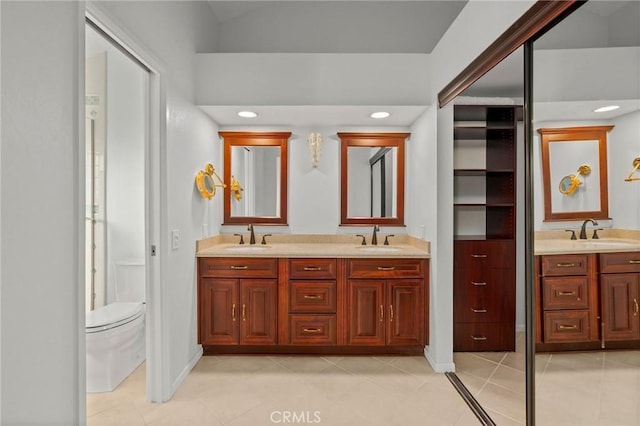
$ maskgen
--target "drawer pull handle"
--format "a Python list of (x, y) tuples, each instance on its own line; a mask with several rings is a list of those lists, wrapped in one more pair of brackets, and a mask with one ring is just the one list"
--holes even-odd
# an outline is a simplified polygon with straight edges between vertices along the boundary
[(558, 291), (557, 294), (559, 296), (575, 296), (576, 294), (576, 292), (574, 291)]
[(477, 282), (471, 281), (471, 284), (474, 286), (485, 286), (488, 284), (485, 282)]
[(231, 264), (230, 269), (235, 270), (247, 270), (249, 267), (245, 265), (244, 266), (240, 266), (232, 265)]
[(485, 254), (472, 254), (471, 256), (474, 258), (486, 258), (489, 257)]
[(320, 267), (306, 266), (302, 269), (305, 271), (321, 271), (322, 268)]
[(473, 336), (472, 334), (471, 338), (475, 341), (485, 341), (488, 339), (484, 336)]
[(634, 316), (637, 316), (639, 312), (639, 306), (638, 302), (636, 298), (633, 299), (634, 305)]
[(303, 332), (308, 333), (321, 333), (322, 330), (319, 328), (305, 328), (307, 327), (303, 328)]
[(244, 303), (242, 306), (242, 320), (245, 321), (246, 321), (246, 306)]
[(390, 322), (393, 322), (394, 314), (393, 305), (390, 305)]
[(629, 264), (640, 264), (640, 260), (629, 260)]
[(380, 317), (379, 321), (381, 322), (383, 321), (384, 313), (383, 305), (380, 305)]
[(391, 271), (395, 270), (395, 266), (394, 268), (393, 266), (387, 267), (380, 266), (376, 268), (381, 271)]
[(574, 267), (576, 266), (575, 263), (557, 263), (556, 266), (559, 267)]
[(481, 309), (483, 308), (479, 309), (471, 308), (471, 310), (475, 313), (487, 313), (487, 310), (485, 309)]
[(304, 299), (321, 299), (322, 297), (321, 295), (311, 294), (309, 295), (304, 295)]
[(561, 330), (577, 330), (577, 325), (559, 325), (558, 329), (559, 328)]
[(236, 322), (236, 304), (233, 304), (232, 307), (232, 321)]

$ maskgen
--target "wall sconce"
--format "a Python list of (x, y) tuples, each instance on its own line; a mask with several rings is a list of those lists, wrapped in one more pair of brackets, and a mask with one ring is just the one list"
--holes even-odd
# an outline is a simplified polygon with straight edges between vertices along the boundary
[(584, 184), (578, 179), (580, 175), (585, 176), (591, 174), (591, 167), (588, 165), (581, 165), (575, 175), (571, 174), (566, 176), (561, 179), (559, 186), (559, 190), (562, 194), (567, 195), (571, 195), (577, 190), (578, 186)]
[(311, 157), (312, 166), (317, 167), (319, 163), (319, 157), (322, 150), (322, 137), (320, 133), (310, 133), (308, 136), (308, 144)]
[[(198, 190), (203, 198), (210, 199), (214, 197), (216, 192), (216, 187), (226, 187), (222, 180), (219, 176), (215, 171), (215, 169), (211, 163), (207, 163), (204, 170), (199, 171), (195, 179), (196, 185)], [(214, 180), (214, 175), (220, 183), (216, 184)]]
[(632, 166), (633, 164), (633, 168), (632, 170), (629, 174), (625, 181), (628, 182), (640, 180), (640, 176), (638, 177), (632, 177), (637, 170), (640, 169), (640, 157), (636, 157), (633, 161)]

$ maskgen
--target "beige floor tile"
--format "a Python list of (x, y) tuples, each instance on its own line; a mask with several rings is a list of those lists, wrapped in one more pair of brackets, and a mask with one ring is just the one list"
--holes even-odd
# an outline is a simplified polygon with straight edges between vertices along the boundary
[(131, 426), (146, 425), (145, 421), (132, 402), (123, 402), (114, 407), (91, 416), (87, 417), (87, 424), (90, 426)]
[(461, 372), (478, 377), (487, 380), (499, 365), (497, 363), (475, 355), (471, 353), (454, 353), (454, 360), (456, 368), (456, 372)]
[(476, 398), (477, 400), (485, 410), (493, 410), (505, 416), (520, 422), (524, 422), (526, 416), (525, 399), (524, 395), (516, 393), (502, 387), (489, 383), (487, 383), (483, 388)]
[(334, 364), (342, 369), (353, 374), (369, 374), (377, 372), (386, 366), (386, 364), (373, 357), (360, 357), (354, 356), (352, 357), (345, 357)]
[(488, 379), (483, 379), (473, 375), (463, 372), (457, 372), (456, 374), (470, 393), (475, 397), (476, 397), (485, 385)]
[(436, 374), (424, 356), (416, 356), (414, 357), (398, 357), (389, 364), (392, 366), (408, 373), (421, 377), (427, 377)]
[(507, 389), (511, 391), (524, 396), (525, 394), (525, 375), (524, 371), (520, 371), (507, 366), (499, 365), (492, 375), (489, 379), (489, 382)]
[(314, 395), (322, 395), (332, 401), (338, 401), (342, 398), (344, 394), (351, 391), (353, 387), (364, 381), (364, 377), (357, 375), (353, 375), (336, 366), (331, 366), (318, 373), (308, 373), (300, 376), (300, 380), (304, 383), (312, 399)]
[(455, 426), (477, 426), (482, 424), (480, 421), (470, 409), (469, 409), (461, 415), (459, 419), (456, 421)]
[(525, 424), (526, 420), (523, 416), (518, 420), (511, 418), (507, 417), (500, 413), (490, 409), (487, 409), (486, 412), (490, 417), (497, 425), (504, 426), (521, 426)]
[(625, 350), (623, 351), (610, 351), (605, 354), (605, 361), (615, 361), (637, 367), (640, 367), (640, 350)]
[(313, 356), (283, 356), (281, 357), (276, 357), (273, 359), (281, 365), (294, 372), (299, 373), (315, 372), (320, 371), (334, 364), (323, 357)]
[(364, 377), (367, 381), (386, 389), (387, 389), (398, 395), (402, 395), (413, 392), (421, 386), (427, 381), (427, 377), (422, 377), (416, 376), (401, 370), (391, 365), (383, 365), (383, 367), (373, 372), (360, 374), (359, 376)]
[(501, 365), (507, 366), (523, 372), (525, 372), (526, 368), (526, 358), (524, 353), (512, 352), (508, 352), (505, 356), (501, 363)]
[(486, 360), (491, 361), (497, 364), (501, 363), (504, 358), (506, 354), (507, 353), (501, 352), (475, 352), (474, 355), (478, 357)]

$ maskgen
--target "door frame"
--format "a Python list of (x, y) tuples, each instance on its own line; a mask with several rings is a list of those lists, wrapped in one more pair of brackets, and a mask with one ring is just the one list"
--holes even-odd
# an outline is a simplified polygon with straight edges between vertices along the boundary
[[(169, 370), (168, 326), (166, 316), (162, 314), (163, 298), (163, 278), (166, 274), (163, 260), (168, 256), (168, 246), (160, 242), (168, 241), (166, 197), (166, 113), (166, 85), (163, 68), (153, 55), (126, 31), (102, 12), (95, 2), (86, 2), (82, 25), (82, 42), (84, 47), (85, 26), (88, 22), (110, 38), (130, 57), (148, 70), (146, 128), (147, 134), (145, 142), (145, 213), (146, 333), (146, 401), (151, 402), (164, 402), (171, 398)], [(80, 383), (86, 380), (86, 367), (83, 363), (79, 368)], [(85, 53), (83, 49), (80, 55), (81, 60), (80, 69), (84, 70)], [(82, 185), (80, 199), (84, 205), (84, 185)], [(81, 297), (84, 301), (84, 288)], [(84, 86), (80, 91), (84, 94)], [(81, 318), (85, 318), (82, 310)]]

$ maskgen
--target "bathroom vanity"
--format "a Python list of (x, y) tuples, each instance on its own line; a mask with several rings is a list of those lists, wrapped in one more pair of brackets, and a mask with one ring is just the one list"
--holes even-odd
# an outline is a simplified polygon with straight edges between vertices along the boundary
[(197, 253), (198, 263), (198, 336), (206, 354), (223, 353), (405, 354), (421, 354), (428, 341), (428, 303), (429, 243), (404, 236), (397, 236), (392, 246), (359, 245), (359, 240), (351, 236), (283, 236), (272, 236), (268, 244), (240, 245), (226, 235), (199, 242)]
[(536, 347), (537, 351), (550, 351), (640, 347), (640, 314), (638, 304), (640, 300), (640, 240), (634, 231), (629, 235), (612, 231), (609, 237), (594, 240), (536, 239), (535, 255)]

